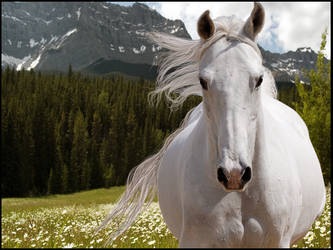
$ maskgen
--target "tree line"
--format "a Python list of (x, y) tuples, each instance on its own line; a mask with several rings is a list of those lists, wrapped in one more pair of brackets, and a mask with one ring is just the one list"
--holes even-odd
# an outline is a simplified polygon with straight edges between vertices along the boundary
[(8, 67), (2, 72), (1, 85), (2, 119), (1, 126), (2, 196), (31, 196), (60, 193), (68, 193), (84, 190), (125, 184), (127, 176), (130, 170), (150, 155), (158, 151), (169, 134), (177, 128), (188, 110), (200, 103), (200, 97), (190, 97), (179, 110), (171, 113), (165, 101), (161, 101), (156, 108), (148, 104), (147, 94), (154, 88), (154, 83), (142, 79), (138, 80), (129, 80), (120, 75), (115, 75), (108, 77), (92, 77), (73, 72), (70, 67), (67, 74), (54, 74), (23, 70), (18, 72)]

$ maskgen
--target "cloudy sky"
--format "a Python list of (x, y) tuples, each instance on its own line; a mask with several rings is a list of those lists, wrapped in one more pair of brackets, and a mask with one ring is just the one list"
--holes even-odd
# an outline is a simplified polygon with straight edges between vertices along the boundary
[[(321, 40), (321, 35), (327, 27), (328, 31), (328, 40), (325, 53), (326, 57), (330, 58), (331, 46), (330, 22), (331, 18), (331, 2), (262, 2), (265, 12), (265, 25), (258, 37), (258, 42), (263, 48), (272, 52), (282, 53), (291, 50), (295, 50), (300, 47), (311, 47), (314, 51), (318, 52)], [(205, 10), (210, 9), (210, 14), (213, 19), (219, 16), (224, 16), (235, 15), (245, 21), (250, 14), (253, 7), (253, 2), (143, 2), (150, 7), (157, 10), (161, 15), (169, 19), (179, 19), (183, 21), (192, 39), (198, 39), (196, 28), (196, 23), (198, 18)], [(123, 5), (132, 5), (134, 2), (113, 2)]]

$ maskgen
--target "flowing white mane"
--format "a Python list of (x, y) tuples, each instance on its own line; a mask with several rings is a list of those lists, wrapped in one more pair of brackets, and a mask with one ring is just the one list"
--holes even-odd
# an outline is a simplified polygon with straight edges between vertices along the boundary
[[(215, 29), (215, 33), (210, 39), (206, 40), (201, 39), (197, 40), (191, 40), (180, 38), (163, 33), (152, 32), (148, 34), (149, 38), (160, 46), (168, 50), (159, 59), (159, 70), (156, 89), (150, 93), (150, 100), (158, 103), (163, 93), (171, 103), (171, 108), (176, 108), (184, 102), (188, 96), (193, 95), (202, 96), (202, 89), (200, 85), (198, 77), (199, 69), (199, 61), (204, 52), (214, 43), (223, 37), (230, 39), (234, 39), (248, 44), (262, 57), (257, 44), (243, 34), (242, 29), (245, 23), (233, 15), (229, 17), (219, 17), (214, 20)], [(274, 98), (277, 96), (277, 92), (274, 79), (270, 71), (266, 68), (263, 85), (263, 91)]]

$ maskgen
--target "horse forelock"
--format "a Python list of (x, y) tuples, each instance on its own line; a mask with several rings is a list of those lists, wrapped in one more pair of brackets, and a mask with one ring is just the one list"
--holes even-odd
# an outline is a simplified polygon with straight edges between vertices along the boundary
[(245, 35), (243, 31), (244, 23), (243, 21), (236, 17), (237, 16), (231, 15), (233, 16), (226, 17), (224, 16), (214, 19), (215, 31), (214, 35), (209, 39), (207, 41), (203, 40), (202, 41), (203, 48), (201, 52), (200, 58), (201, 58), (205, 51), (216, 42), (221, 39), (225, 38), (230, 41), (231, 40), (236, 40), (247, 44), (253, 48), (260, 57), (262, 60), (262, 55), (258, 46), (256, 42), (253, 41)]

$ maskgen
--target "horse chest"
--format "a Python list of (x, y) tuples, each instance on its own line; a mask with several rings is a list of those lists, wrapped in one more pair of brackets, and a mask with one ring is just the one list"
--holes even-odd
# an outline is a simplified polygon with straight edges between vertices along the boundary
[(243, 245), (249, 247), (254, 247), (262, 245), (263, 240), (264, 236), (264, 232), (262, 223), (257, 219), (255, 218), (249, 218), (245, 220), (244, 227), (244, 234), (242, 242)]
[[(188, 212), (183, 235), (187, 235), (192, 242), (203, 247), (230, 247), (234, 248), (241, 247), (255, 247), (263, 245), (264, 238), (265, 236), (263, 223), (261, 222), (259, 218), (252, 217), (248, 218), (242, 218), (241, 209), (236, 207), (232, 208), (221, 207), (218, 205), (209, 212), (204, 210), (201, 214)], [(201, 237), (197, 238), (199, 234)]]
[[(191, 195), (188, 193), (185, 200), (186, 205), (184, 210), (185, 221), (183, 231), (183, 235), (187, 235), (193, 243), (200, 244), (204, 247), (247, 247), (270, 246), (275, 246), (281, 237), (281, 225), (285, 224), (285, 213), (279, 210), (272, 213), (269, 205), (262, 203), (263, 197), (256, 192), (250, 195), (236, 192), (231, 192), (221, 196), (212, 188), (191, 186)], [(203, 236), (198, 238), (198, 235)]]
[(231, 208), (224, 207), (219, 209), (213, 217), (218, 217), (220, 218), (215, 220), (216, 224), (215, 223), (216, 233), (215, 238), (218, 243), (218, 247), (252, 247), (261, 246), (263, 243), (265, 235), (264, 230), (264, 223), (263, 219), (254, 212), (244, 213), (244, 207), (240, 206), (241, 207), (236, 206)]

